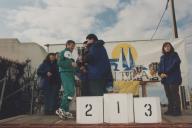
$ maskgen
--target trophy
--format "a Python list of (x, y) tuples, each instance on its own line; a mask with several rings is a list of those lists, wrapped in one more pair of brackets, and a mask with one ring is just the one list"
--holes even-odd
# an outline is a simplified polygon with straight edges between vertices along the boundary
[(149, 68), (150, 80), (153, 81), (159, 80), (158, 73), (158, 71), (159, 63), (155, 62), (151, 62), (153, 63), (149, 64)]
[[(78, 57), (77, 62), (78, 67), (84, 66), (84, 60), (85, 52), (85, 48), (83, 47), (78, 47), (77, 49), (78, 53)], [(80, 57), (82, 58), (79, 58)]]

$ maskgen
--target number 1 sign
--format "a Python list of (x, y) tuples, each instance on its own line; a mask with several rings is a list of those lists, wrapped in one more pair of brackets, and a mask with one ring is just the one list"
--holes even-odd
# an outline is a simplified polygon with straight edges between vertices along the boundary
[(105, 94), (104, 97), (104, 122), (109, 123), (132, 123), (134, 122), (133, 113), (133, 95), (131, 94)]
[(77, 109), (77, 123), (84, 124), (94, 124), (103, 123), (103, 97), (101, 96), (97, 96), (99, 97), (78, 97), (76, 98), (77, 106), (76, 111)]

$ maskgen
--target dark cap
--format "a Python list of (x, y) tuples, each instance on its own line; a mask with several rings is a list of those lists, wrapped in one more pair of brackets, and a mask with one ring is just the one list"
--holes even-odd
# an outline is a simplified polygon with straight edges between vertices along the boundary
[(97, 36), (94, 34), (90, 34), (88, 35), (87, 35), (86, 39), (91, 39), (98, 40)]

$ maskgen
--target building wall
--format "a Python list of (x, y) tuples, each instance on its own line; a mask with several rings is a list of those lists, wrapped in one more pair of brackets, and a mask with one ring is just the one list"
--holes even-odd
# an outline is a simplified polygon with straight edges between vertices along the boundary
[(20, 43), (19, 39), (11, 38), (9, 39), (0, 39), (0, 56), (7, 58), (14, 61), (23, 62), (27, 59), (30, 59), (31, 61), (32, 68), (35, 69), (37, 68), (39, 64), (40, 64), (47, 54), (47, 53), (43, 47), (35, 43)]

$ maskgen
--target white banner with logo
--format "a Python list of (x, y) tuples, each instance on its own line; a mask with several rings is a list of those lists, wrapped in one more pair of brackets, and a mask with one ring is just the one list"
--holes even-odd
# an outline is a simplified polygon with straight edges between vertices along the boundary
[[(151, 41), (144, 41), (124, 42), (120, 42), (106, 43), (105, 46), (107, 50), (108, 55), (110, 59), (111, 65), (113, 72), (114, 78), (117, 80), (133, 80), (137, 79), (145, 81), (156, 80), (160, 80), (157, 74), (156, 74), (158, 66), (159, 60), (160, 62), (160, 57), (162, 54), (162, 46), (165, 41), (166, 40), (155, 40)], [(187, 65), (187, 61), (185, 51), (185, 43), (180, 39), (181, 40), (176, 40), (171, 42), (176, 51), (179, 55), (182, 62), (181, 63), (181, 68), (183, 81), (183, 85), (187, 85), (187, 74), (188, 70)]]

